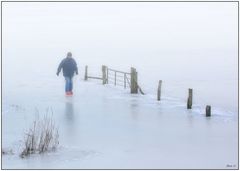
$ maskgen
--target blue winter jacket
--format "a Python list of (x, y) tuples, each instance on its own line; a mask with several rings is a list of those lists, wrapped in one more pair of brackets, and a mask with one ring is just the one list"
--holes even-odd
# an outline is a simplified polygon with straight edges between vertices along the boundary
[(57, 71), (57, 76), (61, 71), (62, 68), (63, 70), (63, 76), (66, 77), (73, 77), (75, 71), (77, 75), (78, 74), (78, 70), (76, 61), (71, 57), (66, 57), (68, 58), (64, 58), (59, 65)]

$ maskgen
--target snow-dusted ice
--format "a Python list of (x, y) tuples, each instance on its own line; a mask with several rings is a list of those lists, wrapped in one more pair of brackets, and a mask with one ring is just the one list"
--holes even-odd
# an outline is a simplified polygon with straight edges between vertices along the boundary
[[(12, 98), (10, 103), (5, 103), (3, 107), (3, 147), (9, 149), (13, 149), (14, 155), (3, 155), (3, 168), (41, 169), (46, 168), (59, 169), (63, 168), (86, 169), (154, 169), (220, 169), (227, 168), (227, 165), (235, 165), (231, 168), (237, 168), (237, 136), (237, 120), (235, 116), (219, 115), (215, 114), (210, 118), (206, 118), (204, 114), (204, 110), (187, 110), (185, 103), (175, 99), (170, 99), (164, 96), (161, 102), (157, 102), (151, 95), (132, 95), (126, 90), (109, 85), (104, 86), (98, 81), (84, 81), (80, 79), (75, 79), (74, 97), (65, 97), (61, 86), (54, 85), (57, 83), (48, 84), (51, 90), (36, 87), (31, 89), (35, 92), (39, 92), (34, 96), (28, 92), (28, 86), (21, 87), (21, 92), (12, 91), (12, 93), (21, 98)], [(40, 113), (45, 114), (46, 108), (50, 106), (53, 110), (55, 123), (59, 127), (60, 141), (60, 145), (57, 151), (39, 155), (33, 155), (27, 158), (23, 159), (19, 157), (24, 131), (29, 127), (35, 116), (35, 106), (39, 109)]]

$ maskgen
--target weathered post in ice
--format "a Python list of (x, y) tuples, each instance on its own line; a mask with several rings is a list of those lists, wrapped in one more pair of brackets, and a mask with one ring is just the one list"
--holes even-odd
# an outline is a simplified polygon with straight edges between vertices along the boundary
[(117, 72), (115, 70), (114, 79), (114, 84), (116, 87), (116, 83), (117, 79), (116, 80), (117, 76)]
[(107, 72), (106, 84), (110, 83), (108, 82), (109, 74), (108, 76), (109, 72), (108, 74), (109, 70), (108, 72), (108, 67), (106, 68)]
[(124, 87), (126, 90), (126, 73), (124, 73)]
[(136, 69), (132, 67), (131, 70), (131, 93), (133, 94), (137, 94), (138, 92), (138, 87), (137, 78), (137, 74)]
[(187, 109), (192, 109), (192, 99), (193, 93), (193, 89), (189, 89), (188, 94), (187, 107)]
[(211, 115), (211, 106), (207, 105), (206, 108), (206, 117), (210, 117)]
[(104, 64), (102, 67), (102, 76), (103, 84), (106, 84), (107, 82), (107, 73), (106, 75), (107, 68)]
[(88, 78), (88, 66), (86, 64), (85, 69), (85, 73), (84, 80), (87, 80)]
[(160, 101), (161, 97), (161, 90), (162, 80), (159, 80), (158, 88), (157, 93), (157, 100)]

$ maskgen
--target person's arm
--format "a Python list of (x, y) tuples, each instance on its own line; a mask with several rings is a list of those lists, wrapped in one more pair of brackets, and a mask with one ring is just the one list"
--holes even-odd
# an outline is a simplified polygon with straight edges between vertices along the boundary
[(73, 59), (74, 63), (74, 69), (77, 75), (78, 75), (78, 69), (76, 61)]
[(57, 71), (56, 75), (57, 73), (57, 77), (61, 71), (63, 64), (65, 60), (64, 58), (59, 65)]

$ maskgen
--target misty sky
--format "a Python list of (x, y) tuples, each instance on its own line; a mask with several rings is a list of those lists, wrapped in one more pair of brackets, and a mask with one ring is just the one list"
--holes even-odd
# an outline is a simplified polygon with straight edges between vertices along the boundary
[[(5, 43), (11, 43), (15, 41), (23, 43), (30, 41), (38, 42), (39, 47), (47, 40), (50, 48), (60, 47), (71, 48), (77, 44), (82, 47), (89, 47), (89, 44), (97, 48), (104, 48), (107, 44), (109, 48), (117, 46), (126, 47), (130, 46), (135, 47), (155, 48), (160, 46), (163, 48), (176, 48), (181, 49), (187, 46), (188, 49), (211, 48), (233, 48), (236, 44), (235, 39), (237, 28), (237, 3), (85, 3), (3, 3), (3, 34), (9, 37)], [(101, 42), (101, 46), (96, 45)]]
[(207, 51), (211, 54), (216, 50), (233, 55), (237, 49), (237, 3), (143, 3), (51, 3), (9, 3), (3, 2), (3, 46), (4, 50), (25, 48), (38, 51), (58, 51), (57, 55), (71, 51), (75, 54), (82, 56), (82, 58), (95, 56), (111, 58), (116, 57), (121, 53), (121, 58), (129, 57), (135, 55), (139, 55), (145, 59), (149, 59), (149, 56), (154, 59), (159, 57), (160, 54), (185, 53), (193, 53)]
[[(132, 65), (146, 67), (155, 67), (170, 68), (187, 73), (191, 72), (203, 72), (203, 75), (209, 73), (221, 73), (221, 76), (213, 75), (212, 77), (237, 79), (237, 3), (213, 3), (209, 2), (205, 3), (166, 3), (162, 2), (154, 3), (89, 3), (82, 2), (80, 3), (25, 3), (3, 2), (3, 59), (9, 60), (9, 63), (17, 62), (21, 66), (25, 64), (21, 61), (30, 61), (32, 66), (48, 63), (52, 65), (64, 57), (69, 50), (80, 64), (100, 64), (114, 65), (119, 67)], [(7, 61), (3, 60), (3, 64), (8, 65)]]

